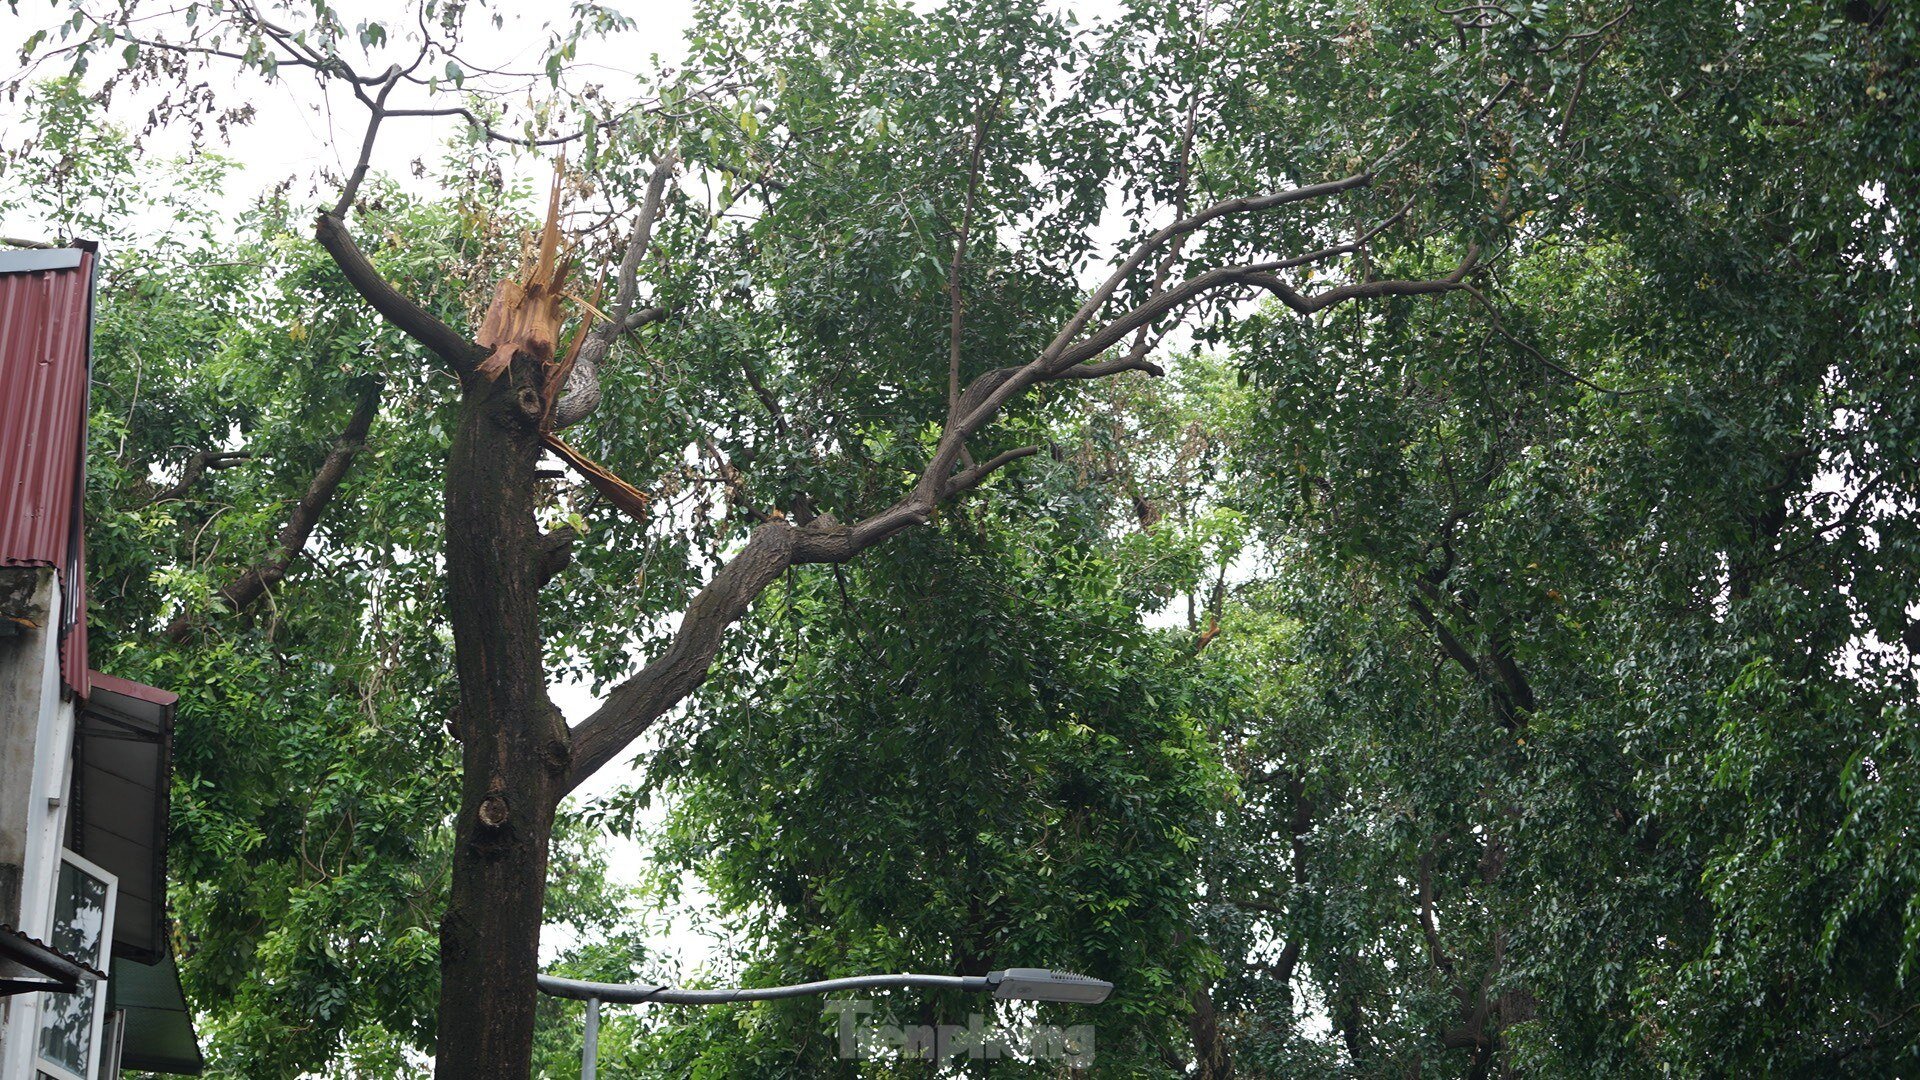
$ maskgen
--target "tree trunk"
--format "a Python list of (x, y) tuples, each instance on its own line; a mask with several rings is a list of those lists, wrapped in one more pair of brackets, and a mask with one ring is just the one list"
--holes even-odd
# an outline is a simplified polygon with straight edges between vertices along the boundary
[(1192, 1010), (1188, 1018), (1189, 1032), (1195, 1054), (1196, 1076), (1199, 1080), (1233, 1080), (1235, 1072), (1232, 1058), (1226, 1038), (1219, 1025), (1219, 1019), (1208, 985), (1203, 984), (1194, 988), (1189, 998)]
[(547, 696), (539, 623), (540, 535), (533, 516), (534, 468), (540, 455), (538, 365), (523, 355), (495, 382), (470, 374), (464, 380), (460, 423), (450, 448), (445, 491), (448, 604), (455, 639), (461, 710), (457, 728), (463, 743), (462, 796), (455, 831), (451, 893), (441, 930), (441, 982), (437, 1076), (462, 1080), (527, 1080), (535, 1016), (539, 936), (553, 819), (571, 764), (565, 721)]

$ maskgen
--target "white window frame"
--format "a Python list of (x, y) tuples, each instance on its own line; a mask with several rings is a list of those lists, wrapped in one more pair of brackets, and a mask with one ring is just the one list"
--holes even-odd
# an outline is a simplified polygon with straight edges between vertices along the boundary
[[(87, 1059), (88, 1071), (84, 1076), (41, 1056), (39, 1042), (44, 1016), (38, 1015), (32, 1032), (34, 1069), (56, 1080), (94, 1080), (98, 1077), (108, 1000), (108, 979), (102, 978), (79, 992), (95, 995)], [(118, 877), (63, 846), (60, 860), (107, 886), (99, 956), (77, 958), (102, 971), (108, 971), (111, 961), (118, 894)], [(59, 901), (56, 869), (56, 892), (53, 910), (57, 911)], [(49, 913), (49, 933), (53, 915)]]

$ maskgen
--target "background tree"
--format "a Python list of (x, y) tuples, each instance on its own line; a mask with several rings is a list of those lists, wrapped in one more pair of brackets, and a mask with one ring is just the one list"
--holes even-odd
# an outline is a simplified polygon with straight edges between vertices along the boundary
[[(1300, 946), (1303, 983), (1333, 1023), (1338, 1057), (1368, 1075), (1451, 1061), (1471, 1073), (1898, 1072), (1917, 1039), (1903, 989), (1910, 972), (1915, 878), (1867, 837), (1894, 827), (1914, 691), (1910, 555), (1911, 430), (1900, 406), (1915, 372), (1911, 311), (1911, 137), (1889, 109), (1913, 93), (1911, 29), (1814, 5), (1672, 9), (1636, 3), (1600, 27), (1619, 47), (1591, 65), (1578, 112), (1516, 113), (1514, 143), (1555, 138), (1592, 148), (1563, 177), (1567, 205), (1477, 286), (1501, 315), (1443, 303), (1333, 320), (1303, 338), (1241, 323), (1245, 370), (1266, 405), (1238, 449), (1262, 527), (1283, 557), (1222, 636), (1278, 635), (1269, 649), (1302, 661), (1276, 689), (1253, 768), (1294, 777), (1230, 831), (1224, 861), (1251, 878), (1213, 913)], [(1267, 1068), (1296, 1068), (1306, 1037), (1292, 995), (1276, 1000), (1245, 944), (1227, 996), (1234, 1020), (1261, 1033), (1235, 1048)], [(1554, 42), (1561, 32), (1530, 14), (1485, 8), (1471, 19), (1500, 42)], [(1291, 820), (1313, 822), (1286, 865), (1247, 859)], [(1552, 100), (1523, 83), (1509, 101)]]

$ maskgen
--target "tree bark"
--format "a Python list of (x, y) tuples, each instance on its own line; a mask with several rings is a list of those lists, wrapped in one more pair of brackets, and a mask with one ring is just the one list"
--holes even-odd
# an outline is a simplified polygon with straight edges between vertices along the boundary
[(448, 604), (455, 640), (462, 712), (463, 776), (449, 903), (441, 928), (442, 979), (436, 1076), (461, 1080), (524, 1080), (530, 1074), (540, 933), (552, 826), (570, 767), (570, 745), (564, 720), (547, 695), (539, 623), (539, 594), (547, 545), (534, 520), (534, 472), (541, 448), (539, 425), (544, 409), (539, 362), (523, 354), (510, 365), (511, 377), (490, 381), (472, 373), (464, 376), (460, 425), (450, 445), (445, 491)]
[(1225, 1035), (1220, 1028), (1218, 1015), (1208, 985), (1203, 984), (1194, 988), (1190, 995), (1191, 1012), (1188, 1018), (1189, 1032), (1195, 1054), (1196, 1077), (1200, 1080), (1233, 1080), (1235, 1074), (1233, 1061)]

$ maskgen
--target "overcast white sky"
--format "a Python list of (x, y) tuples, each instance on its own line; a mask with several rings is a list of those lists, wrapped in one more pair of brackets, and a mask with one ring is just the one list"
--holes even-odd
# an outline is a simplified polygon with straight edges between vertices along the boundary
[[(340, 175), (357, 159), (366, 111), (343, 90), (323, 98), (307, 71), (287, 68), (276, 84), (223, 62), (195, 76), (206, 79), (223, 104), (251, 103), (258, 112), (253, 123), (233, 131), (231, 143), (209, 147), (239, 163), (241, 170), (224, 194), (225, 209), (240, 209), (266, 188), (289, 178), (308, 184), (320, 168)], [(636, 21), (635, 32), (584, 44), (569, 79), (602, 84), (616, 97), (658, 61), (675, 66), (685, 57), (683, 34), (691, 22), (692, 0), (604, 0)], [(565, 16), (564, 4), (502, 0), (507, 24), (497, 30), (480, 14), (472, 18), (459, 52), (473, 61), (508, 70), (538, 69), (548, 35), (548, 19)], [(373, 159), (374, 170), (406, 181), (416, 157), (434, 163), (463, 122), (454, 117), (393, 119), (385, 125)], [(37, 29), (57, 27), (70, 10), (65, 0), (21, 0), (17, 16), (0, 9), (0, 73), (17, 72), (18, 45)], [(411, 6), (370, 0), (336, 0), (335, 7), (350, 28), (362, 20), (392, 19)], [(185, 134), (175, 131), (143, 136), (143, 151), (154, 158), (180, 155), (190, 148)], [(155, 95), (121, 93), (114, 105), (127, 127), (138, 129)], [(0, 220), (0, 235), (36, 237), (45, 225), (15, 216)], [(18, 104), (0, 101), (0, 139), (17, 130)], [(366, 61), (364, 70), (378, 70), (391, 60), (412, 58), (397, 51)], [(523, 163), (528, 175), (546, 175), (550, 161), (530, 157)], [(428, 104), (423, 88), (410, 88), (416, 100), (391, 102), (397, 106)], [(42, 69), (49, 76), (65, 72), (63, 62)], [(96, 60), (96, 79), (115, 56)], [(445, 106), (454, 100), (444, 95), (431, 103)]]

